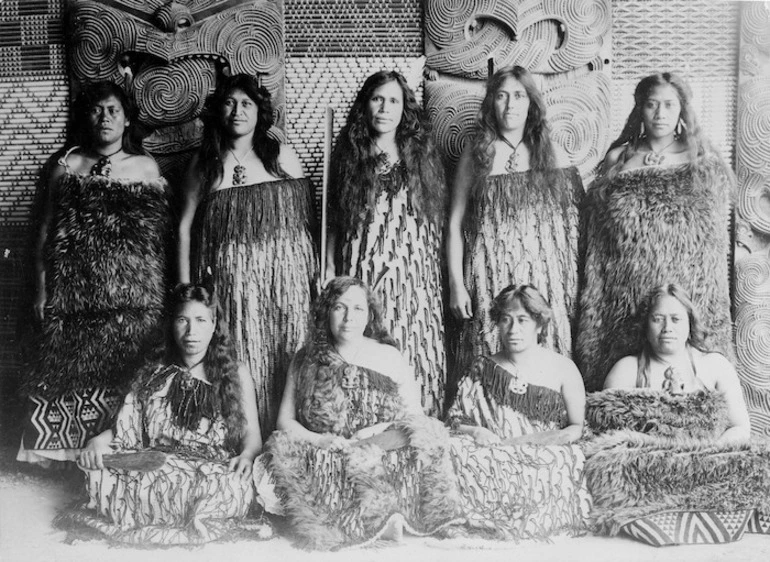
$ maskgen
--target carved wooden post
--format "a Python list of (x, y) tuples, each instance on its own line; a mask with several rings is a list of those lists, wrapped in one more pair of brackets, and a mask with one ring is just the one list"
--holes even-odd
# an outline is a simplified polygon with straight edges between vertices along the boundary
[(741, 40), (739, 67), (738, 124), (736, 151), (736, 167), (739, 183), (737, 203), (737, 242), (735, 272), (735, 307), (736, 344), (740, 374), (755, 432), (770, 435), (770, 34), (770, 2), (746, 2), (742, 7)]

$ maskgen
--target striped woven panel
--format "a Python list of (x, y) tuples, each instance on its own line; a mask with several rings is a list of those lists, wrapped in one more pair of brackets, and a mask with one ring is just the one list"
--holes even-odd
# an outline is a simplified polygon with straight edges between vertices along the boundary
[(621, 531), (642, 542), (655, 546), (665, 546), (681, 544), (717, 544), (737, 541), (743, 537), (754, 511), (750, 510), (741, 510), (737, 511), (663, 511), (639, 518), (621, 527)]
[(766, 534), (770, 534), (770, 515), (761, 513), (755, 510), (748, 523), (746, 532), (751, 533)]

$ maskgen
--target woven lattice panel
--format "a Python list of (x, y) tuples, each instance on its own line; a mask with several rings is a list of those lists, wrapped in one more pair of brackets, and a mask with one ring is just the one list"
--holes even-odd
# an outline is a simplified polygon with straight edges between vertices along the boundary
[(666, 71), (675, 72), (687, 80), (693, 91), (693, 103), (700, 123), (706, 134), (728, 163), (732, 163), (735, 138), (739, 9), (739, 2), (715, 2), (708, 0), (679, 0), (627, 1), (613, 0), (613, 34), (612, 39), (614, 62), (612, 70), (613, 86), (613, 105), (612, 139), (618, 136), (633, 105), (633, 90), (640, 79), (654, 73)]
[(397, 56), (405, 57), (422, 55), (422, 37), (420, 0), (285, 0), (285, 34), (287, 56), (355, 57), (360, 56), (385, 57)]
[(404, 74), (419, 100), (422, 94), (421, 81), (424, 58), (395, 58), (369, 57), (353, 58), (333, 57), (329, 58), (291, 58), (286, 61), (286, 94), (289, 101), (286, 127), (287, 137), (297, 151), (302, 161), (306, 175), (310, 177), (317, 192), (321, 187), (323, 164), (323, 144), (325, 111), (327, 106), (334, 110), (334, 138), (344, 124), (351, 105), (366, 77), (381, 69), (396, 70)]
[(610, 0), (461, 0), (453, 2), (428, 0), (425, 5), (426, 65), (440, 73), (466, 78), (485, 79), (487, 75), (487, 60), (492, 58), (497, 68), (516, 64), (538, 73), (560, 73), (584, 66), (609, 56), (609, 35), (611, 20)]
[(0, 79), (22, 77), (58, 76), (62, 73), (64, 65), (64, 55), (61, 16), (61, 1), (53, 0), (2, 0), (0, 4)]
[(740, 374), (744, 387), (754, 430), (770, 436), (770, 2), (744, 4), (741, 15), (740, 82), (738, 97), (738, 135), (736, 149), (736, 169), (739, 181), (739, 189), (737, 211), (739, 249), (736, 256), (735, 277), (736, 343)]

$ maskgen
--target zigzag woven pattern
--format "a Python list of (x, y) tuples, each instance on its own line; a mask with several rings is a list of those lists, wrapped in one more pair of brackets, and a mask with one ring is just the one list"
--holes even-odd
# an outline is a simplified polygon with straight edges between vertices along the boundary
[(737, 541), (743, 537), (754, 510), (734, 511), (673, 511), (656, 513), (636, 520), (623, 526), (621, 530), (640, 541), (656, 546), (664, 546), (682, 544), (717, 544)]

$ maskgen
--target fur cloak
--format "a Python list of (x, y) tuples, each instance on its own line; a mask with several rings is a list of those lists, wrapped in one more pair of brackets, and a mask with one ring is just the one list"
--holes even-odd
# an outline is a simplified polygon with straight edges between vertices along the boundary
[(597, 531), (612, 535), (617, 534), (624, 525), (640, 517), (667, 511), (731, 511), (756, 509), (761, 513), (770, 514), (770, 441), (757, 438), (748, 445), (716, 445), (715, 440), (726, 428), (726, 406), (721, 393), (702, 392), (673, 397), (660, 391), (640, 390), (608, 390), (588, 396), (586, 420), (597, 435), (583, 446), (587, 458), (585, 471), (588, 487), (594, 502), (591, 518)]
[(164, 306), (167, 256), (171, 219), (165, 179), (146, 182), (118, 180), (103, 177), (66, 174), (58, 183), (53, 194), (53, 214), (45, 245), (47, 305), (38, 354), (33, 363), (30, 376), (25, 383), (26, 392), (49, 397), (90, 388), (121, 388), (133, 373), (131, 369), (139, 351), (157, 326)]
[(639, 352), (643, 336), (639, 330), (637, 315), (639, 304), (651, 289), (665, 283), (678, 283), (690, 294), (701, 316), (707, 335), (707, 349), (732, 356), (729, 287), (730, 219), (732, 184), (731, 176), (722, 163), (712, 156), (683, 166), (641, 168), (598, 179), (585, 198), (581, 218), (581, 251), (583, 255), (576, 360), (585, 380), (587, 392), (601, 389), (605, 378), (614, 363), (624, 356)]

